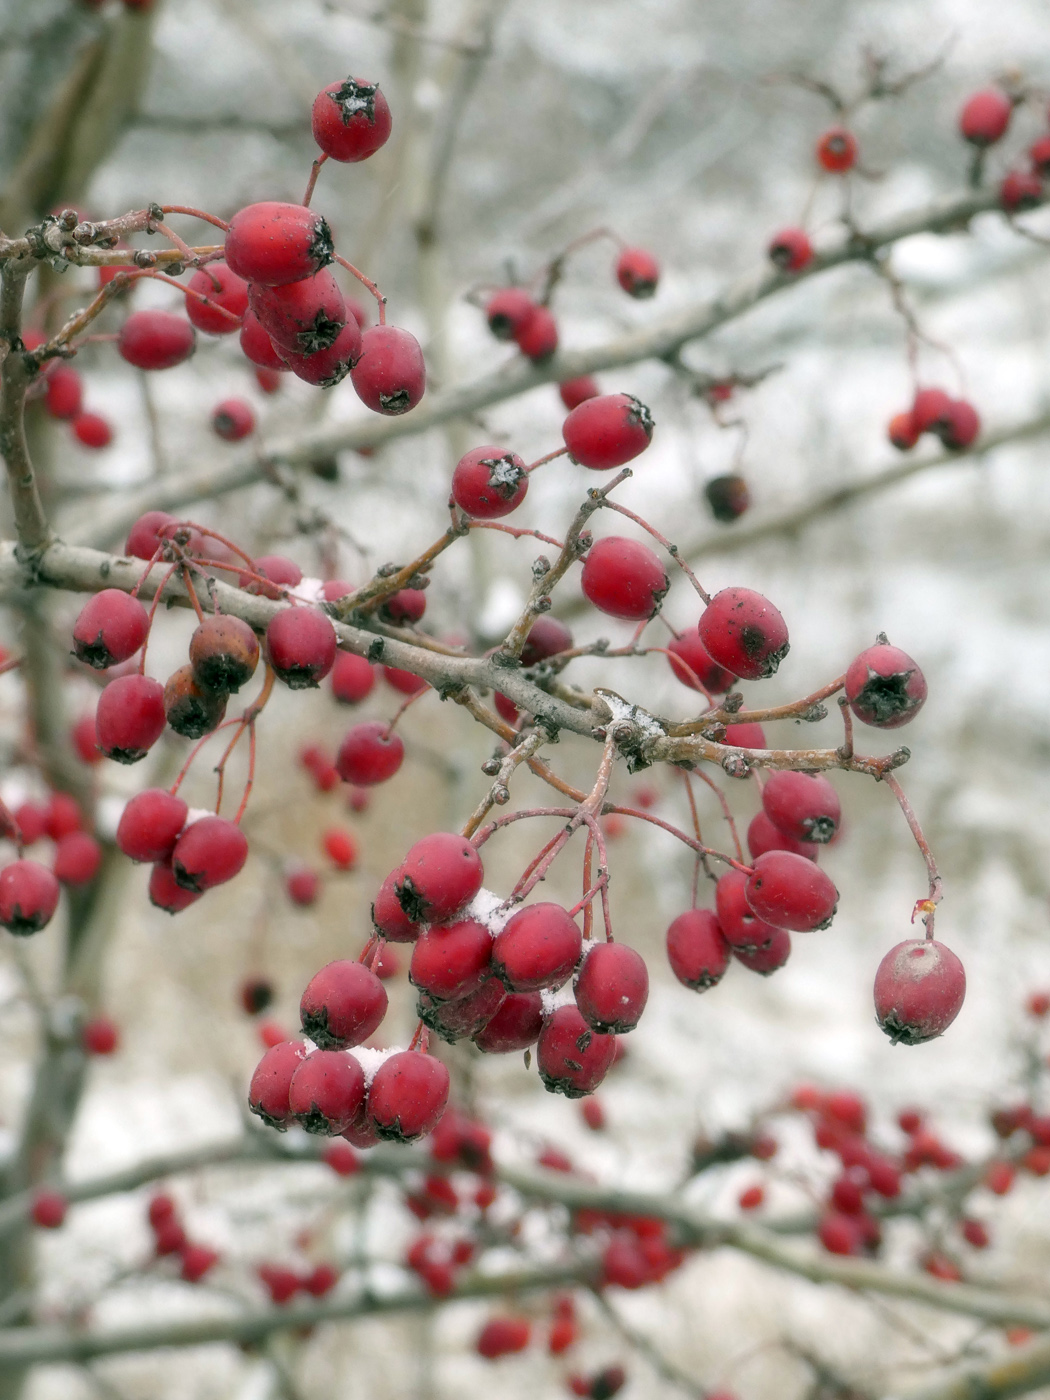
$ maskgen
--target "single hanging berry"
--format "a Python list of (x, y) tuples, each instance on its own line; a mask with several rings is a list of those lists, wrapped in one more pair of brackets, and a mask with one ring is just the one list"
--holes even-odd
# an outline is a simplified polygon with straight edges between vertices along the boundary
[(592, 1029), (604, 1033), (622, 1034), (633, 1030), (640, 1019), (648, 998), (649, 983), (647, 966), (639, 953), (623, 944), (606, 942), (589, 948), (575, 981), (576, 1004), (583, 1018)]
[(720, 665), (742, 679), (755, 680), (773, 675), (789, 650), (787, 625), (779, 611), (761, 594), (742, 588), (726, 588), (713, 597), (699, 620), (699, 636), (711, 657)]
[(314, 139), (325, 154), (338, 162), (359, 162), (370, 157), (385, 144), (391, 134), (392, 122), (390, 108), (378, 85), (358, 78), (349, 77), (323, 88), (313, 103), (311, 121)]
[(73, 650), (78, 659), (97, 669), (104, 669), (128, 659), (138, 651), (145, 641), (149, 630), (148, 612), (139, 600), (118, 589), (104, 589), (89, 600), (78, 615), (73, 630)]
[(314, 211), (301, 205), (277, 202), (260, 202), (241, 209), (230, 222), (225, 239), (226, 264), (240, 277), (249, 282), (277, 286), (306, 278), (329, 264), (333, 258), (332, 236), (326, 221)]
[(622, 620), (641, 621), (653, 616), (671, 584), (658, 557), (645, 545), (624, 537), (609, 536), (595, 541), (586, 555), (581, 576), (581, 587), (586, 597), (602, 612)]
[(615, 266), (615, 274), (621, 288), (629, 295), (636, 299), (650, 299), (656, 292), (660, 274), (660, 266), (655, 257), (645, 249), (633, 247), (625, 247), (620, 253)]
[(648, 408), (630, 394), (617, 394), (589, 398), (571, 411), (563, 425), (563, 439), (572, 459), (580, 465), (595, 470), (610, 470), (634, 459), (649, 446), (654, 428), (652, 416)]
[(912, 721), (927, 699), (927, 685), (922, 672), (915, 661), (901, 650), (889, 644), (881, 633), (878, 642), (858, 655), (847, 669), (844, 690), (851, 709), (858, 720), (867, 725), (883, 729), (897, 728)]
[(360, 358), (349, 373), (358, 396), (366, 406), (378, 413), (396, 416), (409, 411), (417, 405), (423, 396), (426, 384), (426, 368), (419, 343), (409, 332), (389, 325), (379, 325), (366, 330), (362, 336)]
[(964, 968), (957, 956), (945, 945), (933, 939), (913, 939), (901, 943), (887, 953), (879, 966), (873, 986), (877, 1022), (893, 1043), (919, 1044), (941, 1035), (956, 1018), (965, 998), (966, 981)]
[(472, 517), (482, 519), (501, 518), (516, 509), (525, 498), (529, 483), (524, 461), (513, 452), (505, 452), (494, 446), (483, 446), (471, 450), (461, 458), (454, 471), (452, 482), (452, 496), (459, 508)]

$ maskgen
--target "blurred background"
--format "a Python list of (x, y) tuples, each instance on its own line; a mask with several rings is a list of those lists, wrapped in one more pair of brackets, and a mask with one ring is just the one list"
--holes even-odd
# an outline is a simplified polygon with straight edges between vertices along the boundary
[[(601, 225), (652, 251), (665, 268), (655, 300), (631, 303), (613, 282), (611, 243), (596, 242), (573, 258), (553, 300), (564, 347), (596, 346), (702, 301), (761, 264), (771, 234), (804, 219), (818, 248), (841, 236), (842, 183), (814, 180), (813, 144), (835, 115), (797, 74), (860, 92), (865, 50), (885, 56), (892, 74), (936, 65), (899, 98), (866, 105), (853, 120), (865, 175), (851, 180), (851, 214), (862, 228), (965, 189), (968, 158), (955, 122), (967, 94), (1005, 76), (1042, 95), (1050, 86), (1046, 13), (1028, 0), (773, 4), (766, 0), (376, 0), (160, 0), (143, 13), (61, 0), (0, 2), (0, 225), (9, 234), (69, 203), (100, 219), (158, 200), (229, 215), (254, 199), (300, 200), (314, 154), (308, 110), (319, 87), (349, 73), (380, 82), (395, 115), (392, 141), (366, 166), (325, 166), (314, 197), (344, 254), (383, 286), (391, 318), (423, 341), (432, 395), (486, 373), (517, 353), (488, 335), (477, 290), (535, 274), (571, 240)], [(845, 832), (823, 862), (842, 893), (832, 929), (796, 938), (791, 962), (768, 981), (737, 967), (701, 999), (674, 981), (662, 952), (667, 922), (688, 906), (692, 866), (682, 847), (649, 828), (611, 834), (615, 929), (648, 958), (654, 991), (627, 1058), (599, 1093), (609, 1126), (590, 1133), (574, 1103), (548, 1095), (521, 1063), (448, 1052), (506, 1159), (528, 1161), (553, 1142), (601, 1179), (660, 1190), (680, 1180), (696, 1138), (743, 1125), (803, 1080), (861, 1090), (898, 1146), (892, 1115), (912, 1100), (934, 1107), (947, 1140), (964, 1152), (988, 1150), (987, 1113), (1027, 1072), (1024, 996), (1050, 981), (1047, 856), (1050, 669), (1050, 492), (1044, 435), (976, 455), (739, 548), (734, 535), (891, 463), (886, 422), (911, 401), (905, 330), (886, 283), (858, 264), (803, 282), (682, 352), (683, 365), (704, 375), (764, 376), (714, 413), (686, 374), (652, 361), (597, 375), (604, 392), (631, 391), (652, 408), (657, 434), (618, 498), (696, 556), (707, 589), (739, 584), (767, 593), (789, 621), (792, 652), (773, 681), (743, 687), (748, 706), (793, 700), (833, 678), (881, 630), (921, 663), (931, 698), (904, 737), (914, 756), (900, 775), (945, 875), (938, 931), (967, 965), (968, 1001), (943, 1041), (892, 1049), (871, 1015), (871, 977), (926, 889), (923, 864), (889, 792), (838, 773)], [(344, 788), (321, 794), (298, 758), (307, 743), (333, 752), (350, 719), (323, 690), (277, 697), (260, 723), (260, 769), (247, 824), (254, 854), (243, 876), (174, 921), (148, 905), (142, 868), (125, 868), (92, 993), (120, 1030), (119, 1052), (93, 1064), (69, 1137), (66, 1171), (83, 1176), (237, 1130), (259, 1039), (238, 998), (245, 977), (273, 980), (275, 1021), (294, 1031), (301, 987), (320, 964), (361, 949), (377, 884), (419, 835), (462, 824), (483, 793), (490, 737), (431, 693), (401, 723), (409, 757), (399, 776), (351, 813)], [(973, 1340), (977, 1324), (820, 1291), (723, 1252), (699, 1256), (666, 1283), (620, 1301), (620, 1310), (702, 1388), (723, 1385), (747, 1400), (806, 1394), (811, 1372), (780, 1344), (791, 1337), (872, 1388), (917, 1377)], [(557, 447), (564, 410), (551, 384), (472, 416), (298, 473), (294, 492), (263, 482), (187, 511), (256, 552), (290, 553), (307, 574), (362, 582), (387, 560), (404, 563), (444, 529), (451, 467), (466, 448), (493, 441), (531, 460)], [(61, 532), (98, 529), (125, 491), (242, 456), (210, 431), (213, 404), (233, 394), (253, 401), (262, 444), (369, 418), (348, 382), (323, 394), (293, 380), (264, 396), (236, 344), (204, 338), (190, 364), (145, 381), (100, 343), (78, 354), (91, 406), (113, 425), (113, 445), (91, 453), (39, 414), (30, 431)], [(37, 1370), (31, 1398), (336, 1396), (356, 1400), (564, 1394), (564, 1369), (538, 1350), (495, 1371), (470, 1351), (485, 1306), (464, 1303), (424, 1319), (323, 1328), (296, 1353), (299, 1390), (287, 1391), (270, 1361), (227, 1346)], [(992, 434), (1049, 412), (1047, 247), (989, 213), (964, 234), (910, 238), (891, 258), (925, 333), (919, 378), (971, 398)], [(320, 1166), (315, 1175), (222, 1168), (185, 1185), (184, 1207), (233, 1271), (269, 1258), (348, 1258), (363, 1241), (394, 1268), (415, 1225), (382, 1186), (348, 1188)], [(200, 1312), (205, 1299), (142, 1265), (150, 1247), (140, 1198), (81, 1207), (64, 1231), (39, 1245), (39, 1320), (87, 1313), (100, 1324)], [(441, 559), (428, 592), (427, 629), (477, 648), (494, 643), (525, 600), (534, 547), (479, 530)], [(38, 1045), (23, 974), (7, 946), (0, 961), (0, 1150), (15, 1148)], [(993, 1248), (971, 1264), (970, 1277), (1033, 1286), (1046, 1275), (1050, 1218), (1036, 1181), (1008, 1201)], [(800, 1132), (784, 1125), (775, 1164), (742, 1163), (705, 1176), (697, 1202), (733, 1214), (740, 1187), (764, 1179), (770, 1208), (803, 1205), (815, 1158)], [(576, 683), (607, 685), (662, 715), (688, 717), (696, 702), (660, 658), (575, 662)], [(560, 535), (591, 481), (560, 461), (540, 472), (513, 523)], [(629, 1365), (628, 1399), (682, 1392), (629, 1350), (595, 1306), (584, 1347)], [(40, 795), (40, 779), (19, 758), (22, 691), (11, 675), (0, 680), (9, 755), (1, 792), (9, 803)], [(154, 770), (95, 771), (103, 830), (131, 793), (177, 767), (187, 745), (173, 738)], [(520, 826), (486, 848), (487, 886), (505, 893), (540, 843)], [(571, 574), (554, 603), (581, 641), (627, 642), (631, 628), (583, 609)], [(616, 774), (614, 794), (653, 797), (667, 820), (688, 821), (674, 773)], [(746, 476), (753, 506), (736, 526), (712, 520), (703, 486), (729, 469)], [(1033, 98), (988, 164), (994, 180), (1046, 129), (1046, 96)], [(182, 661), (192, 619), (170, 616), (151, 641), (151, 670), (161, 678)], [(41, 315), (61, 318), (94, 292), (92, 274), (50, 281)], [(589, 786), (595, 747), (567, 737), (550, 757), (565, 778)], [(319, 902), (297, 910), (283, 892), (294, 861), (324, 873)], [(25, 953), (42, 988), (57, 978), (57, 940), (40, 938)], [(813, 728), (784, 725), (778, 743), (838, 743), (838, 715)], [(335, 870), (321, 842), (338, 825), (360, 851), (352, 871)], [(575, 901), (579, 875), (573, 855), (556, 866), (545, 897)], [(678, 627), (696, 622), (695, 596), (677, 580), (664, 611)], [(890, 1262), (913, 1263), (922, 1239), (906, 1221), (891, 1238)], [(404, 973), (389, 984), (403, 1042), (415, 1021)], [(759, 808), (755, 784), (723, 782), (742, 824)], [(401, 697), (380, 685), (353, 717), (388, 717)], [(69, 676), (68, 717), (91, 710), (93, 683)], [(139, 283), (134, 304), (178, 306), (173, 289)], [(46, 606), (59, 638), (80, 601), (57, 597)], [(715, 801), (700, 807), (706, 839), (727, 843)], [(186, 795), (207, 806), (215, 777), (200, 766)], [(232, 1280), (206, 1306), (263, 1296)], [(535, 804), (544, 789), (519, 773), (514, 802)], [(17, 647), (26, 621), (10, 607), (3, 642)], [(190, 242), (212, 242), (204, 224), (178, 220)], [(860, 730), (866, 752), (894, 746)], [(1045, 214), (1021, 221), (1050, 236)]]

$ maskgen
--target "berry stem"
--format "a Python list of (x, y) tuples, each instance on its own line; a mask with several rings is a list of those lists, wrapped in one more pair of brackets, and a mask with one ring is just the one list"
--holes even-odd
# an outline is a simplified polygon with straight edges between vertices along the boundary
[(750, 876), (752, 872), (751, 866), (724, 853), (704, 845), (698, 840), (693, 839), (671, 824), (646, 812), (617, 805), (607, 804), (603, 809), (603, 815), (616, 814), (631, 817), (648, 822), (673, 835), (696, 853), (720, 860), (730, 867)]
[(844, 728), (844, 738), (843, 743), (839, 748), (839, 752), (844, 760), (852, 759), (854, 752), (853, 718), (848, 701), (845, 696), (840, 696), (838, 702)]
[(312, 199), (321, 167), (328, 159), (328, 153), (324, 152), (312, 162), (311, 172), (302, 202), (303, 207), (309, 207)]
[(378, 305), (378, 319), (380, 325), (384, 325), (386, 321), (385, 311), (386, 305), (386, 297), (382, 294), (377, 285), (351, 263), (336, 253), (335, 260), (348, 271), (369, 290), (376, 300)]
[[(802, 718), (809, 711), (815, 710), (822, 702), (843, 688), (845, 676), (841, 675), (811, 694), (795, 702), (760, 710), (732, 712), (724, 706), (706, 713), (697, 719), (669, 724), (667, 731), (670, 736), (679, 737), (703, 732), (715, 724), (734, 725), (749, 723), (761, 723), (783, 719)], [(813, 718), (823, 718), (822, 714)]]
[(682, 657), (671, 652), (668, 648), (658, 647), (647, 647), (644, 654), (657, 653), (665, 655), (671, 663), (674, 671), (680, 670), (686, 672), (691, 686), (703, 694), (712, 708), (715, 704), (714, 697), (702, 683), (697, 675)]
[(175, 213), (194, 217), (208, 223), (225, 231), (229, 229), (229, 224), (220, 218), (205, 211), (190, 206), (176, 205), (165, 205), (160, 207), (164, 214)]
[(189, 564), (183, 563), (182, 568), (182, 579), (199, 622), (203, 623), (205, 616), (192, 580)]
[(560, 457), (568, 454), (568, 447), (563, 447), (547, 454), (525, 467), (525, 473), (530, 474), (541, 466)]
[[(168, 569), (154, 593), (148, 615), (146, 637), (142, 647), (139, 668), (139, 674), (145, 675), (145, 666), (146, 654), (153, 623), (164, 589), (176, 571), (182, 566), (180, 561), (176, 561)], [(152, 567), (152, 561), (149, 567)]]
[(935, 910), (943, 895), (942, 880), (934, 857), (924, 835), (917, 817), (899, 782), (890, 774), (886, 774), (881, 778), (896, 798), (926, 864), (929, 886), (927, 898), (918, 902), (913, 910), (912, 921), (921, 912), (928, 940), (934, 937)]
[(385, 737), (389, 737), (407, 709), (432, 689), (428, 684), (421, 689), (415, 692), (404, 700), (400, 705), (386, 728)]
[(513, 527), (496, 521), (468, 520), (466, 524), (466, 529), (489, 529), (506, 533), (515, 538), (532, 537), (559, 549), (564, 548), (563, 542), (535, 530), (519, 527)]
[[(738, 860), (744, 862), (743, 850), (735, 819), (729, 806), (725, 794), (712, 778), (701, 770), (696, 770), (692, 775), (704, 782), (714, 792), (730, 830), (736, 851)], [(701, 839), (698, 830), (696, 839)]]

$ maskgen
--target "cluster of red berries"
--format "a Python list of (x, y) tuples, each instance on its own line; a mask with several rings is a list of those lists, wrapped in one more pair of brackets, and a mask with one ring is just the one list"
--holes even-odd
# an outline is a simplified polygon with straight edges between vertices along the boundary
[(894, 416), (890, 421), (887, 432), (890, 442), (901, 451), (908, 451), (914, 447), (922, 435), (929, 433), (939, 438), (943, 445), (950, 450), (959, 451), (969, 448), (976, 440), (980, 431), (980, 418), (973, 406), (966, 399), (952, 399), (944, 390), (937, 388), (924, 388), (917, 391), (911, 408)]
[[(19, 937), (34, 934), (47, 925), (57, 908), (61, 885), (73, 888), (89, 885), (97, 874), (102, 860), (102, 849), (95, 837), (84, 829), (83, 816), (75, 799), (69, 793), (54, 791), (44, 805), (29, 800), (18, 807), (13, 816), (13, 834), (19, 847), (19, 858), (0, 869), (0, 925)], [(22, 851), (47, 837), (54, 843), (51, 869), (38, 861), (24, 858)]]
[(213, 1269), (220, 1259), (219, 1253), (211, 1248), (191, 1241), (180, 1218), (176, 1201), (168, 1193), (156, 1193), (149, 1200), (147, 1208), (147, 1220), (153, 1236), (155, 1253), (158, 1258), (178, 1256), (180, 1278), (189, 1283), (198, 1283)]
[[(69, 363), (51, 361), (47, 364), (34, 389), (41, 397), (45, 411), (52, 419), (69, 423), (73, 435), (81, 445), (93, 449), (100, 449), (109, 445), (113, 438), (113, 430), (109, 420), (84, 408), (84, 389), (82, 377)], [(47, 336), (39, 330), (26, 330), (23, 334), (24, 349), (31, 351), (37, 349), (46, 342)]]
[[(959, 115), (959, 130), (964, 139), (978, 150), (979, 156), (1001, 141), (1008, 132), (1014, 109), (1025, 99), (1017, 94), (1010, 95), (997, 88), (989, 88), (973, 94), (966, 102)], [(1012, 168), (1001, 181), (998, 194), (1002, 208), (1009, 213), (1021, 212), (1042, 202), (1044, 190), (1043, 181), (1050, 168), (1050, 133), (1038, 138), (1028, 150), (1028, 168)]]

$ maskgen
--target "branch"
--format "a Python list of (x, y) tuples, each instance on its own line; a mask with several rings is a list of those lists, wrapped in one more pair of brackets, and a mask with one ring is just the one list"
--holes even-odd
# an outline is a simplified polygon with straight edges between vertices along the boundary
[(1050, 1381), (1050, 1339), (1039, 1339), (1025, 1346), (1017, 1348), (994, 1359), (970, 1364), (928, 1384), (896, 1394), (892, 1400), (1003, 1400), (1025, 1394)]
[(34, 374), (23, 352), (21, 337), (21, 313), (26, 280), (32, 267), (28, 258), (11, 261), (4, 269), (0, 289), (0, 349), (4, 354), (0, 375), (0, 450), (5, 462), (19, 544), (20, 557), (28, 562), (51, 541), (52, 535), (43, 510), (25, 436), (24, 417), (25, 396)]

